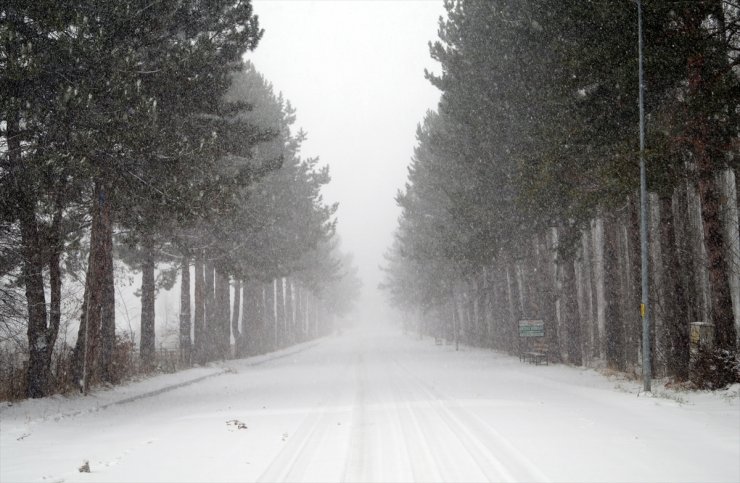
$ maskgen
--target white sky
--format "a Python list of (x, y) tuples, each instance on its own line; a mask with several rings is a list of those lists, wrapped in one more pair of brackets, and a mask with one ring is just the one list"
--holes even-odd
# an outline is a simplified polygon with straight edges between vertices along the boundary
[(308, 138), (301, 153), (305, 156), (319, 156), (322, 163), (330, 166), (332, 181), (324, 192), (327, 201), (340, 203), (338, 229), (345, 251), (353, 252), (364, 284), (364, 305), (378, 302), (377, 286), (382, 277), (378, 267), (382, 262), (382, 255), (390, 244), (399, 212), (394, 199), (397, 190), (403, 186), (415, 142), (415, 130), (427, 110), (436, 106), (440, 94), (424, 77), (424, 68), (438, 70), (429, 55), (428, 42), (437, 38), (438, 17), (444, 13), (442, 0), (254, 0), (254, 10), (266, 32), (257, 49), (247, 56), (274, 86), (297, 110), (296, 126), (307, 131)]

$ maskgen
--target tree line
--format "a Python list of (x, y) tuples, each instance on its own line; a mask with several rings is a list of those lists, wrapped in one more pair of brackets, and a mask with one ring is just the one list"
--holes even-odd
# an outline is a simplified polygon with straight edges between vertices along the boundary
[[(420, 123), (407, 183), (396, 198), (402, 211), (394, 242), (387, 253), (385, 286), (393, 304), (419, 315), (423, 330), (502, 350), (516, 351), (518, 319), (543, 319), (552, 357), (578, 365), (604, 365), (619, 371), (638, 371), (641, 354), (638, 101), (638, 13), (635, 1), (455, 0), (446, 2), (446, 16), (440, 19), (438, 40), (430, 44), (431, 57), (441, 64), (441, 73), (426, 72), (428, 80), (442, 91), (439, 106)], [(717, 357), (728, 362), (724, 380), (736, 378), (740, 306), (737, 178), (740, 147), (740, 5), (728, 0), (644, 0), (643, 4), (647, 175), (649, 200), (651, 347), (654, 373), (686, 381), (690, 366), (690, 322), (712, 322)]]
[[(44, 0), (36, 2), (8, 1), (0, 9), (0, 255), (0, 325), (5, 345), (15, 340), (24, 352), (24, 393), (29, 397), (44, 397), (64, 380), (86, 391), (96, 383), (118, 383), (130, 362), (118, 356), (127, 342), (116, 325), (116, 273), (126, 266), (141, 272), (141, 324), (137, 339), (141, 369), (156, 368), (155, 300), (157, 289), (171, 287), (179, 276), (181, 291), (179, 350), (184, 365), (268, 351), (329, 332), (332, 314), (346, 313), (359, 285), (350, 257), (342, 253), (335, 232), (335, 206), (325, 203), (319, 191), (330, 179), (327, 168), (299, 153), (305, 133), (294, 130), (295, 110), (243, 56), (257, 47), (263, 32), (249, 0), (202, 2), (198, 1), (124, 2), (78, 0), (62, 3)], [(79, 329), (69, 360), (53, 363), (60, 348), (59, 332), (63, 317), (76, 317)], [(78, 310), (62, 313), (71, 300), (78, 301)], [(12, 337), (24, 331), (23, 341)]]

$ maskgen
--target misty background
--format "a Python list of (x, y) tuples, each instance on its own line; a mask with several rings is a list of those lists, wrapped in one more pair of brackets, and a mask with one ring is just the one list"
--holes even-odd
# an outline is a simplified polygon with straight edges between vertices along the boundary
[(339, 203), (338, 230), (345, 249), (354, 254), (363, 282), (363, 295), (357, 306), (356, 313), (373, 317), (375, 308), (385, 306), (386, 302), (377, 287), (382, 278), (379, 267), (390, 244), (400, 211), (395, 202), (396, 191), (403, 187), (415, 143), (415, 129), (427, 110), (436, 108), (440, 92), (424, 78), (424, 69), (435, 71), (436, 63), (430, 58), (428, 44), (437, 38), (438, 19), (444, 12), (443, 3), (436, 1), (379, 2), (375, 1), (321, 1), (317, 2), (257, 0), (253, 5), (266, 32), (258, 48), (246, 56), (297, 109), (297, 125), (309, 133), (303, 149), (304, 156), (319, 156), (322, 163), (329, 165), (332, 181), (323, 189), (328, 201)]
[[(443, 2), (426, 0), (390, 2), (364, 1), (326, 1), (256, 0), (253, 7), (266, 31), (257, 49), (244, 55), (296, 109), (296, 129), (304, 129), (308, 136), (302, 147), (302, 157), (319, 157), (320, 164), (330, 166), (331, 182), (323, 188), (326, 201), (339, 203), (337, 229), (344, 250), (352, 254), (363, 283), (362, 294), (353, 311), (352, 321), (373, 323), (393, 317), (384, 294), (378, 288), (382, 275), (383, 254), (390, 247), (400, 210), (395, 201), (396, 192), (403, 187), (416, 139), (416, 128), (427, 110), (436, 108), (440, 93), (424, 76), (424, 69), (436, 72), (439, 66), (430, 58), (428, 43), (437, 39), (438, 18), (444, 14)], [(161, 290), (156, 300), (157, 338), (177, 330), (179, 281), (167, 292)], [(138, 298), (133, 294), (139, 283), (135, 276), (129, 288), (123, 287), (119, 304), (120, 326), (128, 330), (129, 321), (135, 332), (138, 326)]]

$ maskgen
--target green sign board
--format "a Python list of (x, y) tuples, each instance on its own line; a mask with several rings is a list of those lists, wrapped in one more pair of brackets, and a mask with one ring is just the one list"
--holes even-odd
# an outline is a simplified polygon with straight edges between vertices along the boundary
[(544, 337), (545, 333), (544, 325), (544, 321), (540, 320), (519, 320), (519, 337)]

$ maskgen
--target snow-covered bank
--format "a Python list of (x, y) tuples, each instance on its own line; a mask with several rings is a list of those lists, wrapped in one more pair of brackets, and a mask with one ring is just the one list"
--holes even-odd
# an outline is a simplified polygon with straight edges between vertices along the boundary
[[(109, 404), (104, 411), (81, 412), (61, 418), (34, 419), (40, 412), (28, 405), (4, 409), (0, 415), (0, 481), (447, 481), (740, 481), (740, 402), (736, 388), (720, 393), (674, 393), (643, 397), (636, 382), (608, 378), (594, 371), (561, 366), (532, 366), (505, 355), (469, 348), (460, 350), (381, 331), (354, 331), (283, 352), (270, 360), (248, 359), (202, 370), (226, 371), (217, 377), (195, 372), (188, 379), (200, 381), (155, 394), (158, 377), (148, 380), (150, 397), (129, 399), (126, 404)], [(91, 474), (77, 471), (84, 461), (89, 461)]]
[(0, 427), (4, 432), (19, 428), (13, 424), (21, 422), (24, 427), (20, 436), (28, 435), (32, 425), (49, 420), (57, 420), (102, 410), (113, 406), (151, 397), (201, 381), (205, 379), (231, 372), (240, 367), (256, 366), (270, 361), (290, 356), (313, 347), (318, 341), (311, 341), (266, 354), (242, 359), (214, 362), (202, 367), (196, 367), (168, 374), (155, 374), (116, 386), (96, 388), (89, 394), (56, 395), (39, 399), (30, 399), (12, 403), (8, 402), (0, 402)]

